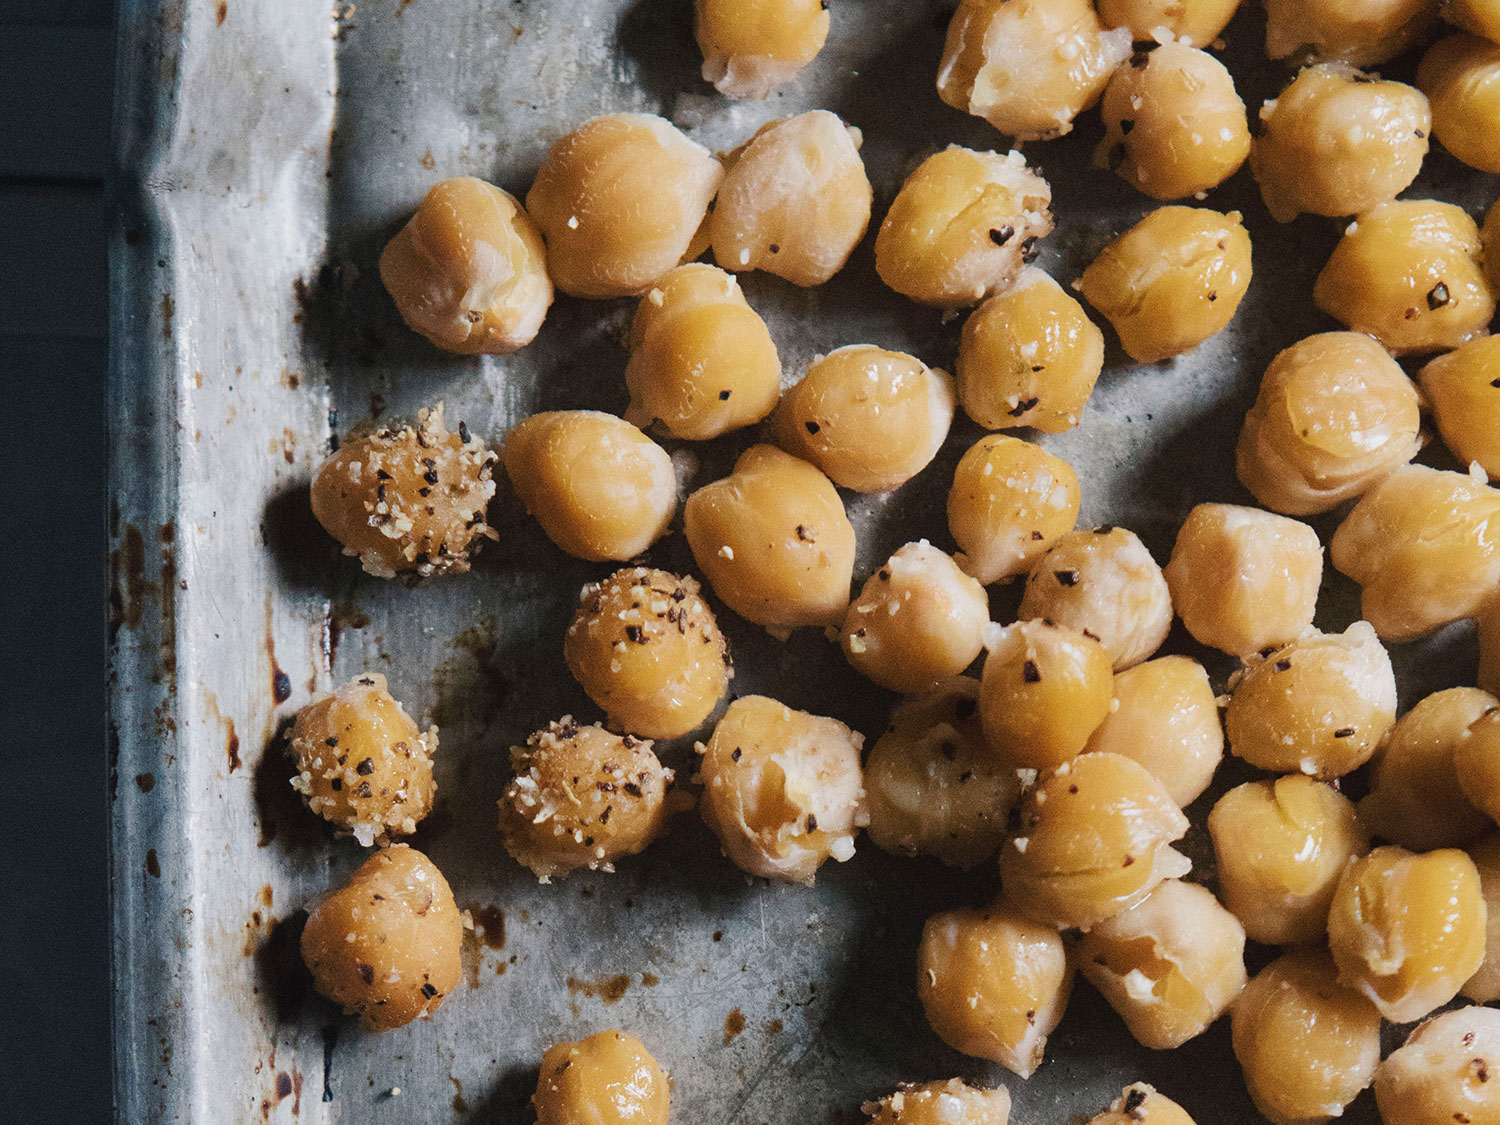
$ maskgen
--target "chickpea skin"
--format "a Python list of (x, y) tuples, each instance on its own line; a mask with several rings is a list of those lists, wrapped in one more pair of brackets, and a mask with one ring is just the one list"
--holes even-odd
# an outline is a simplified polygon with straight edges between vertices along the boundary
[(864, 1103), (862, 1111), (870, 1116), (869, 1125), (1007, 1125), (1011, 1106), (1011, 1095), (1003, 1086), (990, 1089), (973, 1087), (958, 1078), (921, 1084), (904, 1084), (895, 1092), (877, 1102)]
[(1468, 166), (1487, 172), (1500, 172), (1500, 44), (1475, 35), (1459, 34), (1442, 39), (1427, 50), (1418, 68), (1416, 83), (1431, 101), (1433, 133), (1449, 152)]
[(532, 1099), (538, 1125), (668, 1125), (670, 1088), (668, 1076), (639, 1040), (618, 1030), (608, 1030), (576, 1042), (561, 1042), (549, 1048), (542, 1057), (537, 1087)]
[(1266, 53), (1269, 59), (1287, 59), (1300, 65), (1311, 62), (1340, 61), (1359, 66), (1372, 66), (1389, 60), (1422, 40), (1438, 9), (1439, 0), (1264, 0), (1267, 12)]
[(1011, 768), (1047, 769), (1059, 766), (1078, 755), (1109, 712), (1113, 680), (1107, 650), (1098, 642), (1073, 629), (1046, 621), (1024, 620), (1007, 627), (995, 627), (986, 642), (989, 651), (984, 664), (979, 701), (986, 738), (995, 758)]
[(967, 572), (986, 585), (1025, 572), (1060, 536), (1074, 528), (1080, 505), (1078, 477), (1069, 463), (1031, 443), (1004, 435), (990, 435), (977, 441), (959, 460), (947, 501), (947, 516), (950, 533), (960, 549), (955, 561)]
[(1181, 1106), (1142, 1081), (1124, 1088), (1120, 1097), (1115, 1099), (1109, 1110), (1091, 1119), (1088, 1125), (1195, 1125), (1194, 1121)]
[(1481, 968), (1462, 986), (1461, 995), (1477, 1003), (1488, 1004), (1500, 998), (1500, 834), (1492, 833), (1467, 849), (1479, 875), (1481, 892), (1486, 904), (1486, 951)]
[(1455, 742), (1453, 754), (1458, 783), (1470, 802), (1494, 821), (1500, 821), (1500, 707), (1489, 705), (1468, 726)]
[(765, 99), (776, 87), (791, 81), (822, 50), (831, 24), (827, 1), (820, 0), (695, 0), (695, 34), (704, 58), (701, 77), (731, 98)]
[(1479, 465), (1491, 479), (1500, 479), (1500, 337), (1485, 336), (1462, 345), (1456, 350), (1431, 361), (1422, 368), (1419, 379), (1443, 442), (1461, 462)]
[(1402, 1047), (1392, 1052), (1377, 1069), (1374, 1078), (1375, 1096), (1383, 1121), (1405, 1125), (1452, 1125), (1456, 1122), (1490, 1125), (1500, 1122), (1500, 1084), (1490, 1081), (1500, 1073), (1500, 1010), (1470, 1005), (1438, 1015), (1415, 1028)]
[(1493, 0), (1448, 0), (1440, 6), (1440, 14), (1444, 20), (1462, 29), (1495, 42), (1500, 42), (1500, 4)]
[(1177, 42), (1203, 49), (1214, 43), (1240, 5), (1241, 0), (1097, 0), (1096, 6), (1101, 20), (1109, 28), (1123, 27), (1130, 30), (1136, 42), (1170, 41), (1162, 32), (1169, 33)]

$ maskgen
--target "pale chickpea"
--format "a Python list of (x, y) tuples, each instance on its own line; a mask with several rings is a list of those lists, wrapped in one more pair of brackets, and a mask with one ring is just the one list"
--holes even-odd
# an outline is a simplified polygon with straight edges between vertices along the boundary
[(1480, 688), (1500, 696), (1500, 591), (1495, 591), (1478, 611), (1478, 628), (1479, 666), (1477, 682)]
[(920, 1084), (904, 1084), (895, 1092), (877, 1102), (864, 1103), (862, 1111), (870, 1116), (869, 1125), (1007, 1125), (1011, 1106), (1011, 1095), (1003, 1086), (990, 1089), (970, 1086), (959, 1078)]
[(1251, 279), (1251, 244), (1238, 212), (1224, 214), (1204, 208), (1168, 206), (1155, 209), (1104, 248), (1083, 274), (1079, 283), (1085, 299), (1112, 323), (1128, 356), (1140, 363), (1160, 362), (1190, 351), (1226, 327), (1233, 318)]
[(1136, 42), (1168, 41), (1168, 35), (1185, 44), (1202, 48), (1213, 44), (1239, 7), (1242, 0), (1097, 0), (1096, 5), (1101, 21), (1109, 28), (1123, 27), (1130, 30)]
[(1430, 361), (1420, 372), (1419, 380), (1443, 442), (1461, 462), (1479, 465), (1491, 479), (1500, 479), (1500, 337), (1485, 336), (1462, 345), (1454, 351)]
[(676, 479), (670, 455), (636, 427), (612, 415), (596, 411), (574, 410), (535, 414), (515, 426), (506, 437), (503, 452), (505, 470), (518, 496), (552, 541), (566, 553), (591, 561), (626, 561), (640, 554), (665, 533), (677, 507)]
[(1329, 332), (1311, 336), (1278, 353), (1264, 374), (1255, 404), (1247, 414), (1236, 451), (1237, 475), (1263, 505), (1282, 514), (1298, 516), (1324, 512), (1359, 494), (1415, 456), (1422, 444), (1419, 395), (1413, 383), (1379, 343), (1360, 332)]
[(1479, 875), (1481, 889), (1486, 905), (1486, 950), (1484, 960), (1479, 970), (1466, 982), (1461, 990), (1462, 996), (1482, 1004), (1500, 1000), (1500, 834), (1492, 833), (1467, 849)]
[(1483, 172), (1500, 172), (1500, 44), (1475, 35), (1459, 34), (1442, 39), (1427, 50), (1417, 70), (1416, 83), (1431, 101), (1433, 135), (1460, 161)]
[(1500, 1122), (1500, 1082), (1490, 1080), (1500, 1076), (1500, 1010), (1468, 1005), (1436, 1016), (1417, 1027), (1398, 1050), (1393, 1051), (1375, 1071), (1374, 1092), (1382, 1119), (1390, 1125), (1452, 1125), (1456, 1122), (1490, 1125)]
[(1437, 11), (1440, 0), (1264, 0), (1267, 12), (1266, 53), (1270, 59), (1285, 59), (1300, 64), (1325, 61), (1341, 61), (1362, 67), (1387, 61), (1422, 40)]
[(874, 249), (877, 272), (888, 287), (921, 303), (942, 308), (963, 308), (1008, 289), (1021, 273), (1036, 241), (1053, 230), (1050, 185), (1030, 168), (1019, 151), (1003, 155), (950, 146), (924, 160), (906, 179), (878, 230)]
[(782, 629), (808, 625), (826, 626), (841, 623), (849, 601), (856, 537), (834, 485), (817, 468), (773, 446), (755, 445), (739, 457), (730, 476), (703, 486), (689, 497), (684, 507), (684, 532), (694, 557), (716, 595), (738, 614), (755, 623)]
[(1293, 641), (1312, 625), (1323, 568), (1323, 551), (1315, 529), (1301, 522), (1252, 508), (1223, 504), (1200, 504), (1193, 508), (1180, 529), (1164, 575), (1171, 591), (1173, 606), (1190, 634), (1201, 643), (1243, 657)]
[(781, 364), (775, 344), (762, 318), (749, 306), (734, 276), (702, 263), (681, 266), (665, 275), (641, 300), (629, 337), (630, 357), (624, 376), (631, 399), (624, 418), (643, 429), (657, 422), (670, 436), (691, 440), (707, 440), (760, 421), (772, 411), (780, 397)]
[(980, 712), (988, 745), (998, 761), (1014, 769), (1048, 769), (1061, 765), (1082, 752), (1091, 735), (1108, 714), (1112, 693), (1112, 675), (1108, 651), (1098, 642), (1073, 629), (1048, 621), (1024, 620), (1010, 626), (996, 627), (988, 638), (980, 692)]
[(868, 228), (873, 192), (859, 154), (860, 134), (829, 111), (819, 110), (766, 123), (747, 143), (726, 158), (727, 170), (709, 224), (714, 257), (722, 268), (734, 271), (763, 270), (803, 287), (823, 284), (841, 269)]
[(1051, 544), (1074, 527), (1080, 506), (1079, 482), (1070, 463), (1029, 442), (1003, 435), (990, 435), (977, 441), (959, 460), (947, 501), (948, 530), (961, 550), (956, 559), (962, 568), (985, 585), (1026, 572)]
[(618, 1030), (608, 1030), (576, 1042), (561, 1042), (549, 1048), (542, 1057), (536, 1091), (531, 1099), (539, 1125), (668, 1125), (670, 1090), (669, 1077), (639, 1040)]
[(860, 763), (862, 736), (835, 719), (799, 712), (765, 696), (746, 696), (731, 702), (703, 750), (700, 813), (730, 860), (749, 874), (788, 883), (812, 884), (818, 867), (829, 858), (841, 863), (853, 857), (855, 831), (867, 821)]
[(1181, 1106), (1146, 1083), (1140, 1082), (1126, 1087), (1105, 1113), (1097, 1115), (1089, 1121), (1087, 1125), (1195, 1125), (1194, 1121)]
[(1444, 0), (1440, 7), (1440, 14), (1445, 20), (1462, 29), (1496, 42), (1500, 42), (1500, 3), (1495, 0)]
[(924, 926), (918, 953), (917, 992), (930, 1026), (945, 1043), (963, 1054), (991, 1060), (1026, 1079), (1043, 1062), (1046, 1040), (1061, 1020), (1074, 982), (1073, 967), (1060, 937), (1054, 928), (1027, 919), (1003, 898), (987, 909), (961, 908), (930, 916)]
[(778, 86), (790, 81), (822, 50), (830, 25), (827, 0), (695, 0), (695, 34), (704, 58), (701, 77), (729, 97), (764, 99)]
[(1458, 782), (1466, 797), (1493, 821), (1500, 821), (1500, 706), (1485, 706), (1480, 715), (1473, 720), (1456, 741), (1453, 753)]
[(557, 289), (576, 297), (605, 298), (641, 295), (678, 264), (702, 251), (698, 233), (725, 172), (709, 150), (687, 138), (667, 120), (649, 114), (625, 113), (597, 117), (552, 145), (526, 198), (526, 208), (545, 239), (548, 270)]
[(850, 345), (814, 359), (803, 379), (787, 391), (769, 424), (779, 446), (819, 467), (838, 485), (860, 492), (884, 492), (897, 488), (929, 464), (948, 434), (956, 404), (952, 377), (942, 370), (931, 369), (914, 356), (866, 345)]

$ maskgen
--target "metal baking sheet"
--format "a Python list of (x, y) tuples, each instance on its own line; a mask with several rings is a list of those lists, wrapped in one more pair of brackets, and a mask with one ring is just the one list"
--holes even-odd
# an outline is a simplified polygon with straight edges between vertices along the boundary
[[(996, 879), (886, 856), (864, 842), (852, 863), (825, 867), (813, 889), (751, 883), (724, 859), (695, 815), (614, 875), (581, 874), (543, 888), (505, 855), (493, 826), (510, 744), (560, 714), (598, 715), (564, 670), (560, 640), (579, 586), (607, 571), (560, 555), (502, 487), (491, 520), (503, 534), (471, 573), (410, 589), (364, 576), (311, 521), (305, 487), (332, 436), (436, 402), (492, 441), (537, 408), (624, 408), (622, 337), (633, 306), (559, 299), (535, 345), (508, 359), (442, 355), (401, 325), (375, 274), (378, 251), (437, 178), (474, 173), (522, 194), (549, 142), (587, 118), (615, 109), (661, 112), (711, 148), (728, 149), (772, 116), (829, 107), (862, 129), (878, 218), (913, 163), (946, 143), (1001, 147), (990, 127), (941, 105), (932, 88), (951, 0), (838, 0), (828, 47), (799, 81), (762, 103), (728, 103), (700, 81), (687, 0), (361, 0), (333, 7), (301, 0), (125, 0), (120, 11), (111, 369), (114, 589), (112, 776), (116, 1094), (119, 1121), (524, 1122), (538, 1055), (548, 1043), (617, 1025), (640, 1035), (674, 1076), (674, 1122), (725, 1125), (856, 1122), (858, 1105), (903, 1081), (959, 1075), (1012, 1088), (1017, 1125), (1084, 1121), (1132, 1079), (1152, 1080), (1205, 1122), (1254, 1122), (1221, 1026), (1177, 1053), (1145, 1052), (1085, 983), (1030, 1082), (947, 1050), (926, 1027), (915, 998), (913, 955), (922, 919), (938, 908), (986, 899)], [(488, 930), (465, 949), (466, 983), (432, 1020), (368, 1036), (311, 993), (294, 951), (300, 909), (361, 861), (357, 844), (334, 840), (296, 803), (273, 745), (278, 726), (313, 694), (364, 669), (381, 671), (415, 715), (441, 724), (438, 809), (417, 837)], [(1131, 526), (1163, 560), (1184, 512), (1199, 500), (1248, 500), (1232, 477), (1232, 441), (1268, 357), (1304, 334), (1332, 327), (1310, 305), (1311, 281), (1340, 232), (1334, 221), (1271, 222), (1243, 171), (1207, 204), (1244, 210), (1255, 245), (1255, 280), (1232, 329), (1171, 365), (1133, 366), (1111, 342), (1106, 372), (1079, 428), (1041, 442), (1078, 466), (1085, 520)], [(743, 287), (773, 328), (791, 381), (814, 354), (857, 341), (910, 350), (939, 366), (952, 364), (960, 322), (906, 302), (877, 283), (868, 238), (839, 278), (813, 291), (750, 274)], [(863, 684), (814, 630), (781, 643), (725, 613), (742, 692), (763, 691), (878, 735), (893, 699)], [(1087, 117), (1071, 138), (1025, 149), (1052, 182), (1059, 225), (1039, 261), (1065, 283), (1149, 203), (1088, 163), (1100, 126)], [(947, 547), (942, 498), (958, 455), (980, 432), (962, 419), (935, 464), (893, 496), (846, 496), (860, 534), (858, 580), (903, 542), (923, 536)], [(1473, 678), (1473, 635), (1460, 626), (1395, 652), (1405, 699)], [(1252, 108), (1285, 80), (1259, 56), (1262, 16), (1249, 3), (1229, 31), (1227, 53)], [(1435, 152), (1416, 191), (1480, 208), (1497, 185)], [(675, 446), (691, 483), (721, 475), (750, 434), (702, 448)], [(1352, 586), (1329, 573), (1319, 624), (1340, 628), (1356, 616)], [(659, 566), (690, 567), (680, 534), (650, 552)], [(1205, 838), (1195, 829), (1188, 848), (1212, 881)], [(687, 742), (663, 747), (668, 764), (691, 768)], [(1367, 1094), (1345, 1120), (1376, 1120)], [(994, 614), (1007, 614), (1015, 592), (996, 588)], [(1202, 653), (1176, 634), (1168, 650)], [(1220, 788), (1245, 775), (1226, 765)]]

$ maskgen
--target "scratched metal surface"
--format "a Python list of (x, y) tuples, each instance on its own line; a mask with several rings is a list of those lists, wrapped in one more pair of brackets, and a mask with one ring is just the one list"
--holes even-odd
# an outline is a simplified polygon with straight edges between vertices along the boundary
[[(116, 621), (112, 681), (117, 1108), (120, 1121), (523, 1122), (538, 1053), (552, 1041), (615, 1025), (639, 1034), (674, 1075), (675, 1122), (735, 1125), (857, 1121), (856, 1106), (903, 1080), (962, 1075), (1012, 1088), (1017, 1125), (1084, 1121), (1129, 1080), (1152, 1080), (1205, 1122), (1254, 1122), (1220, 1026), (1181, 1051), (1157, 1055), (1135, 1047), (1102, 1001), (1081, 983), (1044, 1067), (1028, 1082), (947, 1050), (927, 1029), (914, 998), (913, 953), (922, 918), (937, 908), (985, 899), (995, 879), (892, 858), (864, 844), (851, 864), (826, 868), (814, 889), (751, 885), (724, 860), (695, 816), (613, 876), (582, 875), (542, 888), (507, 858), (492, 828), (508, 744), (559, 714), (597, 715), (563, 668), (559, 640), (578, 586), (606, 571), (560, 555), (502, 489), (493, 518), (503, 537), (470, 574), (411, 589), (362, 576), (310, 520), (305, 486), (331, 435), (437, 401), (493, 440), (527, 412), (569, 405), (621, 409), (627, 303), (559, 300), (535, 345), (507, 359), (447, 357), (403, 328), (375, 276), (377, 252), (436, 178), (476, 173), (521, 194), (548, 143), (588, 117), (614, 109), (662, 112), (712, 148), (729, 148), (770, 116), (826, 106), (862, 128), (878, 218), (914, 160), (949, 142), (997, 146), (989, 127), (942, 106), (931, 89), (951, 0), (841, 0), (828, 47), (800, 81), (765, 103), (729, 104), (699, 81), (686, 0), (363, 0), (334, 10), (302, 0), (126, 0), (121, 9), (113, 266), (112, 451)], [(469, 943), (465, 985), (431, 1021), (368, 1037), (311, 993), (294, 953), (300, 909), (362, 859), (357, 844), (332, 840), (294, 800), (272, 745), (278, 725), (313, 694), (366, 668), (384, 672), (409, 709), (442, 725), (439, 808), (417, 839), (448, 875), (461, 903), (504, 925), (503, 949)], [(1134, 367), (1115, 349), (1081, 427), (1043, 442), (1075, 462), (1084, 483), (1084, 520), (1129, 525), (1164, 559), (1181, 515), (1202, 499), (1247, 500), (1232, 476), (1232, 440), (1266, 360), (1293, 339), (1331, 326), (1309, 304), (1311, 281), (1339, 232), (1336, 222), (1271, 223), (1243, 172), (1208, 202), (1246, 211), (1257, 276), (1233, 329), (1173, 365)], [(959, 327), (879, 286), (868, 239), (838, 279), (810, 292), (753, 274), (744, 289), (771, 324), (791, 379), (817, 351), (868, 340), (951, 365)], [(819, 635), (805, 631), (783, 645), (725, 614), (743, 693), (762, 690), (877, 735), (893, 700), (859, 681)], [(1148, 203), (1087, 164), (1100, 127), (1089, 118), (1071, 138), (1027, 150), (1053, 182), (1060, 225), (1040, 261), (1065, 282)], [(941, 499), (954, 462), (978, 431), (962, 420), (934, 466), (892, 497), (847, 497), (860, 532), (858, 579), (911, 537), (948, 545)], [(1472, 679), (1473, 637), (1460, 627), (1396, 653), (1405, 700)], [(1284, 79), (1257, 56), (1260, 15), (1246, 10), (1230, 29), (1228, 51), (1252, 108)], [(1419, 190), (1480, 208), (1497, 185), (1435, 153)], [(1340, 628), (1355, 616), (1350, 585), (1330, 574), (1319, 623)], [(699, 449), (698, 482), (723, 472), (748, 436)], [(661, 566), (690, 566), (679, 535), (651, 552)], [(689, 766), (688, 745), (663, 747), (668, 764)], [(1211, 882), (1201, 829), (1188, 846)], [(1345, 1120), (1375, 1121), (1367, 1094)], [(997, 617), (1015, 595), (996, 590)]]

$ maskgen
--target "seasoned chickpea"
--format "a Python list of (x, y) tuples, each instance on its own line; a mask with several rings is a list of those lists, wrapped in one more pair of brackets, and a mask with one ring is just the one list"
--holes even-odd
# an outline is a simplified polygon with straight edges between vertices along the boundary
[(499, 803), (499, 828), (506, 850), (544, 883), (580, 868), (613, 872), (615, 860), (640, 853), (664, 830), (668, 814), (666, 796), (674, 772), (661, 766), (649, 741), (613, 734), (597, 724), (582, 727), (568, 715), (529, 736), (525, 745), (511, 747), (510, 760), (515, 773)]
[(1381, 345), (1367, 335), (1351, 332), (1330, 332), (1311, 336), (1280, 352), (1265, 372), (1256, 402), (1247, 414), (1237, 447), (1237, 476), (1260, 502), (1279, 513), (1297, 516), (1323, 512), (1362, 492), (1416, 455), (1421, 446), (1419, 398), (1415, 386)]
[(1188, 820), (1149, 771), (1130, 759), (1108, 753), (1087, 753), (1042, 776), (1020, 805), (1020, 835), (1001, 848), (999, 866), (1006, 893), (1029, 916), (1059, 927), (1089, 928), (1139, 903), (1165, 879), (1184, 877), (1192, 867), (1188, 859), (1169, 845), (1187, 832)]
[(1266, 53), (1270, 59), (1287, 59), (1298, 64), (1337, 60), (1364, 67), (1387, 61), (1421, 40), (1438, 10), (1439, 0), (1264, 0), (1267, 12)]
[(1087, 1125), (1195, 1125), (1193, 1119), (1174, 1101), (1143, 1082), (1126, 1087), (1119, 1098), (1115, 1099), (1107, 1112), (1095, 1116)]
[(1441, 3), (1440, 14), (1447, 21), (1462, 29), (1496, 42), (1500, 42), (1500, 4), (1493, 0), (1447, 0)]
[(704, 58), (701, 77), (729, 97), (764, 99), (776, 87), (791, 80), (822, 50), (830, 25), (827, 0), (695, 0), (695, 34)]
[(1461, 995), (1478, 1003), (1490, 1003), (1500, 998), (1500, 834), (1493, 833), (1467, 849), (1479, 875), (1481, 889), (1486, 905), (1486, 953), (1481, 967), (1461, 988)]
[(1224, 214), (1203, 208), (1168, 206), (1154, 210), (1103, 249), (1082, 276), (1080, 284), (1085, 299), (1112, 323), (1128, 356), (1141, 363), (1158, 362), (1188, 352), (1223, 329), (1232, 320), (1251, 279), (1251, 244), (1237, 211)]
[(1050, 185), (1030, 168), (1019, 151), (1001, 155), (952, 145), (924, 160), (906, 179), (876, 234), (875, 253), (877, 273), (890, 288), (921, 303), (944, 308), (963, 308), (1009, 288), (1021, 273), (1035, 242), (1053, 229)]
[(915, 357), (869, 345), (850, 345), (814, 359), (802, 381), (787, 391), (769, 424), (780, 446), (819, 467), (838, 485), (860, 492), (884, 492), (898, 487), (930, 463), (946, 437), (956, 408), (952, 377), (943, 371), (929, 368)]
[(1486, 336), (1466, 343), (1454, 351), (1430, 361), (1420, 372), (1419, 379), (1443, 442), (1461, 462), (1478, 464), (1491, 479), (1500, 479), (1500, 337)]
[(1073, 629), (1049, 621), (1025, 620), (1006, 627), (996, 627), (987, 641), (989, 651), (984, 663), (980, 694), (980, 712), (988, 744), (998, 760), (1013, 768), (1046, 769), (1057, 767), (1082, 752), (1090, 736), (1108, 714), (1112, 692), (1112, 676), (1108, 651), (1097, 641)]
[(1065, 533), (1032, 568), (1017, 615), (1023, 619), (1046, 619), (1075, 629), (1103, 645), (1116, 670), (1127, 669), (1149, 658), (1166, 639), (1173, 617), (1170, 593), (1160, 568), (1137, 535), (1123, 528), (1105, 526)]
[(841, 863), (853, 857), (855, 830), (867, 822), (860, 761), (863, 737), (835, 719), (799, 712), (765, 696), (745, 696), (730, 703), (703, 752), (700, 812), (730, 860), (750, 874), (789, 883), (812, 884), (817, 868), (830, 857)]
[(726, 641), (695, 579), (639, 566), (619, 571), (582, 591), (579, 607), (563, 641), (566, 665), (591, 699), (605, 711), (612, 725), (636, 735), (654, 739), (676, 738), (700, 726), (726, 692), (732, 673)]
[(1139, 904), (1101, 922), (1082, 937), (1077, 949), (1079, 970), (1122, 1017), (1135, 1038), (1149, 1048), (1159, 1050), (1177, 1047), (1202, 1033), (1225, 1012), (1247, 982), (1244, 960), (1245, 932), (1239, 921), (1204, 887), (1172, 879), (1163, 882)]
[(1052, 928), (1029, 920), (1003, 899), (986, 909), (962, 908), (933, 915), (925, 923), (918, 953), (917, 991), (930, 1026), (943, 1041), (960, 1053), (994, 1061), (1026, 1079), (1042, 1063), (1047, 1038), (1061, 1020), (1072, 988), (1073, 968), (1059, 934)]
[(641, 301), (630, 332), (630, 357), (624, 377), (631, 396), (624, 418), (642, 429), (657, 421), (672, 437), (703, 441), (758, 422), (770, 413), (780, 397), (781, 366), (776, 347), (762, 318), (749, 306), (734, 276), (702, 263), (681, 266), (667, 274)]
[(1193, 508), (1179, 531), (1165, 574), (1174, 607), (1190, 634), (1199, 642), (1241, 657), (1293, 641), (1312, 625), (1323, 568), (1323, 549), (1314, 529), (1301, 522), (1248, 507), (1223, 504), (1200, 504)]
[(447, 880), (424, 854), (402, 843), (379, 849), (340, 886), (312, 907), (300, 940), (300, 951), (318, 992), (357, 1016), (370, 1031), (390, 1030), (435, 1012), (460, 981), (463, 922)]
[(960, 459), (947, 500), (948, 529), (961, 550), (955, 559), (965, 571), (986, 584), (1026, 572), (1048, 547), (1075, 525), (1080, 505), (1079, 482), (1071, 464), (1031, 443), (1004, 435), (990, 435), (977, 441)]
[(1489, 594), (1500, 586), (1500, 492), (1466, 474), (1413, 465), (1402, 467), (1364, 495), (1329, 541), (1332, 565), (1362, 586), (1362, 613), (1384, 639), (1395, 641), (1413, 640), (1449, 622), (1475, 616)]
[(1109, 28), (1123, 27), (1130, 30), (1136, 42), (1170, 41), (1164, 31), (1181, 43), (1197, 47), (1207, 47), (1215, 41), (1239, 7), (1241, 0), (1097, 0), (1096, 7), (1102, 22)]
[(1416, 82), (1431, 101), (1433, 135), (1460, 161), (1485, 172), (1500, 172), (1500, 44), (1475, 35), (1459, 34), (1445, 38), (1427, 50), (1418, 68)]
[(859, 154), (861, 134), (828, 111), (819, 110), (766, 123), (749, 141), (726, 159), (727, 171), (709, 224), (713, 251), (719, 265), (733, 271), (763, 270), (803, 287), (824, 284), (841, 269), (868, 228), (873, 192)]
[(865, 1103), (861, 1111), (871, 1116), (869, 1125), (1007, 1125), (1011, 1106), (1011, 1095), (1003, 1086), (990, 1089), (973, 1087), (958, 1078), (921, 1084), (904, 1084), (894, 1093), (877, 1102)]
[(1075, 117), (1095, 104), (1115, 67), (1130, 53), (1130, 33), (1124, 28), (1106, 32), (1089, 0), (962, 0), (950, 23), (937, 80), (937, 91), (946, 104), (986, 120), (1002, 133), (1020, 140), (1050, 139), (1071, 132)]
[(1500, 707), (1491, 704), (1483, 707), (1481, 714), (1474, 719), (1455, 742), (1453, 751), (1458, 783), (1470, 802), (1489, 816), (1492, 821), (1500, 821)]
[(1016, 773), (997, 764), (986, 746), (977, 710), (978, 681), (968, 677), (954, 677), (928, 693), (897, 706), (886, 729), (869, 752), (863, 769), (869, 814), (868, 835), (879, 848), (901, 855), (930, 855), (951, 866), (968, 869), (994, 856), (1007, 833), (1007, 816), (1020, 797), (1020, 783)]
[(446, 430), (441, 406), (419, 411), (416, 425), (383, 430), (344, 442), (319, 468), (311, 484), (311, 508), (319, 523), (343, 546), (343, 554), (360, 558), (362, 568), (373, 576), (419, 578), (437, 574), (466, 572), (485, 540), (499, 537), (486, 523), (486, 508), (496, 488), (491, 476), (498, 456), (460, 424), (457, 435)]
[(1481, 688), (1500, 696), (1500, 591), (1495, 591), (1478, 611), (1478, 644), (1480, 657), (1477, 683)]
[(1113, 698), (1110, 711), (1089, 739), (1085, 751), (1114, 753), (1136, 760), (1158, 779), (1176, 804), (1185, 808), (1206, 790), (1223, 756), (1224, 738), (1217, 700), (1204, 667), (1186, 656), (1165, 656), (1117, 673), (1113, 681)]
[(848, 606), (856, 537), (835, 488), (817, 468), (770, 445), (755, 445), (739, 457), (730, 476), (704, 486), (689, 497), (684, 508), (684, 531), (695, 559), (718, 597), (747, 620), (774, 628), (840, 624)]
[(1490, 1081), (1500, 1070), (1500, 1010), (1469, 1005), (1434, 1017), (1415, 1028), (1402, 1047), (1391, 1053), (1374, 1073), (1374, 1093), (1383, 1120), (1394, 1125), (1452, 1125), (1457, 1122), (1485, 1125), (1500, 1123), (1500, 1082)]
[(866, 583), (845, 616), (840, 642), (847, 660), (870, 680), (890, 690), (909, 693), (930, 689), (941, 680), (959, 674), (979, 656), (989, 619), (988, 598), (982, 585), (960, 569), (951, 557), (923, 540), (903, 546)]
[(607, 1030), (576, 1042), (557, 1043), (542, 1056), (537, 1087), (532, 1099), (538, 1125), (668, 1125), (670, 1088), (668, 1076), (640, 1041), (617, 1030)]

